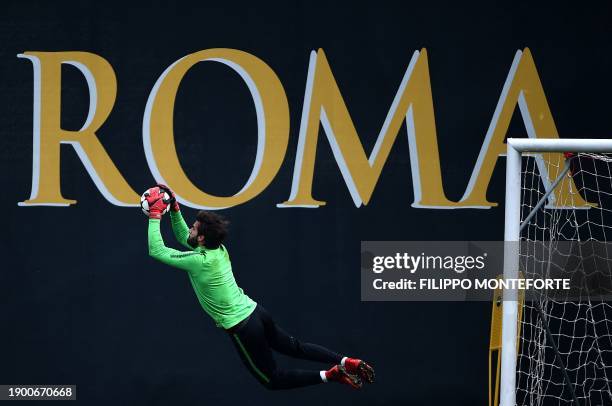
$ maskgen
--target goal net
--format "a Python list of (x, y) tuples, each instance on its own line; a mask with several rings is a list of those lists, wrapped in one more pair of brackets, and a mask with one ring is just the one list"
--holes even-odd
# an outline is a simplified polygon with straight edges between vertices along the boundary
[[(515, 401), (516, 405), (571, 405), (577, 402), (581, 406), (612, 405), (612, 303), (607, 301), (612, 297), (612, 248), (608, 251), (606, 243), (612, 241), (612, 153), (576, 152), (559, 146), (550, 148), (545, 152), (523, 150), (520, 161), (520, 194), (519, 269), (527, 276), (549, 276), (551, 272), (561, 273), (572, 280), (572, 291), (561, 295), (553, 295), (544, 290), (532, 292), (531, 300), (525, 301), (518, 329), (520, 334), (516, 350)], [(551, 259), (551, 252), (563, 260)], [(548, 251), (541, 255), (543, 245)]]

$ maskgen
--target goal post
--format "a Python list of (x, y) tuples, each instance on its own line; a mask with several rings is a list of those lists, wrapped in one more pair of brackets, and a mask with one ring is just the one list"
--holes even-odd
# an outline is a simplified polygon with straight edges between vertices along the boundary
[[(560, 301), (546, 297), (545, 291), (533, 305), (526, 304), (523, 310), (517, 305), (518, 294), (516, 290), (505, 290), (503, 296), (500, 406), (514, 406), (518, 404), (557, 405), (572, 404), (587, 405), (612, 404), (610, 381), (612, 377), (612, 306), (598, 298), (593, 302), (587, 294), (578, 301)], [(612, 241), (612, 154), (612, 139), (565, 139), (509, 138), (507, 142), (507, 154), (504, 240), (508, 242), (504, 253), (504, 278), (517, 279), (521, 262), (529, 253), (520, 253), (522, 241), (587, 241), (592, 239), (603, 242)], [(518, 311), (526, 311), (522, 318), (523, 327), (518, 326), (520, 318)], [(570, 170), (570, 160), (577, 165), (577, 171)], [(575, 174), (580, 172), (580, 179), (574, 181)], [(594, 169), (584, 168), (592, 164)], [(597, 212), (589, 217), (589, 211)], [(571, 158), (563, 153), (574, 154)], [(521, 336), (516, 340), (519, 329)]]

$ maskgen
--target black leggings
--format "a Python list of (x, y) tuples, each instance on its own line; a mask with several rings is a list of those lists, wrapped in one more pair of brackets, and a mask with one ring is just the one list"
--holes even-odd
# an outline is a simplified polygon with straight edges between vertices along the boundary
[(243, 362), (249, 370), (258, 380), (264, 386), (269, 389), (289, 389), (321, 383), (320, 371), (292, 369), (283, 369), (277, 366), (271, 350), (296, 358), (322, 362), (330, 364), (339, 364), (342, 358), (340, 355), (316, 344), (303, 343), (287, 333), (277, 325), (266, 310), (258, 304), (247, 322), (228, 332)]

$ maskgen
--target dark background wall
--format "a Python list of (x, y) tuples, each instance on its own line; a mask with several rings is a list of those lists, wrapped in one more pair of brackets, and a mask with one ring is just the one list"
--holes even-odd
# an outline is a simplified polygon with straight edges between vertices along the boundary
[[(368, 206), (355, 208), (326, 140), (318, 145), (313, 194), (328, 204), (316, 210), (275, 208), (289, 196), (310, 50), (324, 48), (365, 149), (369, 154), (413, 51), (427, 47), (445, 191), (451, 200), (459, 200), (467, 183), (516, 50), (530, 47), (561, 137), (607, 137), (610, 133), (609, 96), (612, 92), (610, 8), (580, 4), (478, 3), (373, 2), (182, 3), (156, 2), (4, 2), (0, 20), (0, 127), (3, 223), (0, 275), (0, 384), (77, 384), (80, 404), (227, 405), (240, 403), (286, 405), (332, 404), (344, 401), (361, 405), (424, 404), (482, 405), (486, 402), (487, 351), (490, 310), (489, 303), (361, 303), (358, 277), (360, 240), (495, 240), (503, 237), (503, 205), (489, 210), (427, 210), (411, 208), (412, 188), (408, 147), (403, 127)], [(265, 192), (245, 204), (222, 211), (233, 223), (229, 247), (237, 280), (247, 293), (273, 313), (279, 323), (298, 336), (372, 361), (380, 381), (358, 393), (335, 385), (278, 393), (265, 392), (242, 366), (230, 342), (201, 310), (185, 274), (150, 260), (146, 246), (146, 218), (135, 208), (114, 207), (101, 196), (71, 146), (61, 146), (62, 194), (79, 202), (70, 208), (16, 206), (28, 197), (31, 189), (33, 79), (31, 63), (15, 56), (24, 51), (89, 51), (108, 59), (117, 74), (118, 96), (112, 113), (97, 135), (128, 183), (139, 193), (154, 183), (142, 147), (142, 119), (149, 91), (164, 69), (183, 55), (213, 47), (235, 48), (254, 54), (271, 66), (282, 82), (289, 100), (291, 123), (290, 144), (281, 171)], [(212, 194), (229, 195), (241, 187), (251, 170), (256, 146), (256, 119), (248, 90), (237, 75), (219, 64), (200, 64), (190, 70), (182, 83), (176, 102), (175, 133), (180, 161), (194, 183)], [(77, 130), (88, 112), (87, 90), (81, 73), (69, 66), (63, 68), (62, 127)], [(500, 159), (488, 193), (491, 201), (503, 202), (503, 163)], [(508, 134), (526, 136), (517, 115)], [(282, 364), (317, 368), (322, 366), (281, 358)], [(168, 226), (163, 224), (167, 243), (176, 247)], [(196, 212), (185, 207), (188, 220)]]

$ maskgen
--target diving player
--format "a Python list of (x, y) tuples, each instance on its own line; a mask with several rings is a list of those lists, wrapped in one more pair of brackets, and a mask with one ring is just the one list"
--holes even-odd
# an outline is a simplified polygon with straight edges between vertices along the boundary
[[(204, 311), (215, 321), (216, 325), (227, 332), (245, 365), (254, 377), (268, 389), (289, 389), (329, 382), (339, 382), (359, 389), (364, 381), (370, 383), (374, 382), (374, 370), (370, 365), (359, 359), (342, 356), (319, 345), (302, 342), (284, 331), (264, 308), (247, 296), (235, 281), (227, 248), (222, 244), (227, 234), (228, 221), (213, 212), (199, 211), (191, 228), (184, 221), (174, 194), (167, 186), (161, 184), (149, 190), (146, 197), (149, 207), (148, 244), (150, 256), (159, 261), (187, 272), (193, 288)], [(336, 365), (327, 370), (320, 371), (282, 368), (276, 364), (272, 350), (292, 357)], [(165, 246), (160, 233), (160, 219), (169, 204), (173, 232), (178, 241), (190, 251), (178, 251)], [(164, 201), (164, 192), (172, 197)]]

